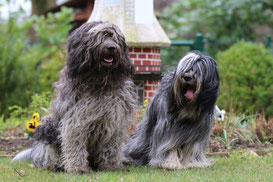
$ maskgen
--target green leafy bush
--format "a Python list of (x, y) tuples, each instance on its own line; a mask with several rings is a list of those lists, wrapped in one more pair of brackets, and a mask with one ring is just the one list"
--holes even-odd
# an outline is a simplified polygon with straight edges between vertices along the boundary
[(43, 91), (53, 91), (53, 89), (52, 84), (58, 80), (60, 71), (63, 67), (65, 62), (65, 55), (60, 51), (59, 51), (55, 53), (50, 60), (51, 61), (46, 61), (42, 63), (41, 68), (41, 73), (39, 82), (40, 84), (40, 89)]
[(0, 87), (0, 113), (7, 112), (9, 106), (17, 104), (19, 105), (27, 103), (27, 98), (30, 93), (34, 92), (35, 88), (35, 80), (36, 73), (33, 71), (34, 69), (30, 59), (30, 61), (26, 61), (23, 57), (29, 53), (28, 46), (29, 41), (27, 37), (27, 32), (31, 25), (30, 21), (25, 23), (21, 26), (17, 25), (16, 19), (10, 18), (7, 24), (1, 25), (0, 30)]
[(273, 56), (270, 50), (266, 49), (263, 45), (246, 42), (239, 42), (226, 51), (218, 54), (217, 57), (220, 74), (221, 93), (218, 100), (218, 104), (222, 107), (226, 109), (233, 108), (240, 112), (264, 112), (266, 116), (273, 116), (273, 70), (272, 72), (273, 64)]
[(65, 43), (69, 31), (73, 26), (69, 23), (74, 19), (73, 9), (62, 8), (60, 12), (53, 14), (48, 14), (47, 17), (43, 16), (33, 16), (26, 20), (20, 22), (12, 16), (7, 22), (0, 22), (0, 80), (0, 115), (4, 114), (8, 115), (9, 111), (8, 108), (13, 105), (17, 105), (21, 107), (26, 107), (30, 102), (30, 97), (36, 93), (40, 93), (44, 90), (50, 90), (49, 87), (55, 81), (61, 66), (64, 61), (64, 57), (60, 56), (63, 44)]
[(31, 96), (31, 100), (30, 104), (26, 107), (22, 107), (17, 105), (11, 106), (8, 108), (10, 112), (10, 116), (8, 120), (11, 119), (11, 120), (16, 119), (20, 119), (28, 117), (31, 117), (33, 113), (38, 113), (42, 116), (47, 114), (48, 112), (48, 108), (50, 107), (51, 101), (50, 103), (52, 96), (52, 92), (43, 92), (40, 94), (33, 94), (35, 95)]
[(41, 117), (42, 117), (48, 114), (49, 110), (47, 109), (50, 107), (52, 95), (52, 92), (43, 92), (40, 94), (34, 94), (31, 98), (30, 104), (26, 107), (22, 107), (17, 105), (11, 106), (8, 108), (10, 113), (10, 115), (6, 120), (4, 123), (4, 115), (0, 116), (0, 131), (7, 128), (15, 128), (20, 125), (24, 124), (28, 121), (31, 120), (33, 114), (35, 113), (39, 113)]
[[(209, 52), (209, 54), (213, 56), (220, 50), (224, 50), (240, 40), (253, 41), (266, 41), (266, 33), (271, 33), (265, 29), (271, 29), (273, 21), (272, 11), (273, 11), (273, 1), (243, 0), (180, 0), (175, 3), (164, 12), (161, 23), (171, 39), (176, 40), (194, 40), (196, 33), (202, 33), (206, 39), (211, 39), (215, 40), (214, 43), (206, 43), (205, 50)], [(258, 37), (257, 28), (262, 27), (264, 31)]]
[(39, 88), (35, 90), (39, 92), (46, 91), (52, 91), (52, 83), (57, 81), (59, 73), (65, 62), (65, 57), (63, 53), (64, 44), (66, 41), (68, 34), (72, 27), (70, 23), (74, 17), (73, 10), (63, 7), (60, 12), (55, 14), (49, 13), (47, 17), (43, 16), (33, 16), (34, 23), (33, 27), (35, 31), (38, 40), (35, 46), (31, 47), (34, 49), (31, 52), (33, 53), (28, 56), (36, 57), (38, 61), (38, 68), (39, 73), (38, 77), (37, 84)]
[(29, 116), (36, 112), (40, 114), (42, 116), (43, 116), (49, 113), (48, 108), (50, 107), (52, 95), (53, 95), (52, 92), (43, 92), (40, 94), (36, 94), (31, 97), (31, 102), (27, 109), (28, 113)]

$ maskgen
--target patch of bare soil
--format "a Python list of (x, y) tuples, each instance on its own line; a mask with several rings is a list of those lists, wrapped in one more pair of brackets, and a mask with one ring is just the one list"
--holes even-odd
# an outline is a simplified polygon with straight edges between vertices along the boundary
[(19, 127), (17, 128), (13, 128), (2, 131), (0, 131), (0, 156), (13, 156), (19, 152), (20, 151), (31, 146), (32, 142), (32, 141), (26, 138), (26, 134), (24, 133), (24, 129), (23, 127)]
[[(210, 139), (210, 143), (208, 148), (206, 152), (209, 155), (229, 155), (230, 151), (233, 150), (237, 150), (244, 149), (254, 151), (261, 151), (271, 149), (269, 148), (273, 145), (271, 144), (254, 143), (247, 140), (244, 140), (240, 138), (227, 146), (222, 142), (218, 139), (217, 139), (212, 135)], [(134, 120), (130, 125), (128, 129), (128, 134), (126, 138), (128, 139), (130, 136), (134, 134), (138, 127), (138, 123), (140, 119), (139, 117), (139, 113), (137, 113)]]
[[(25, 128), (23, 126), (21, 127), (8, 129), (4, 131), (0, 131), (0, 157), (13, 156), (17, 154), (19, 152), (25, 149), (30, 147), (32, 144), (32, 140), (27, 139), (25, 132)], [(228, 149), (224, 144), (224, 143), (216, 139), (215, 137), (211, 136), (211, 138), (209, 146), (206, 152), (210, 155), (218, 154), (220, 155), (229, 153), (232, 150), (238, 150), (243, 149), (259, 151), (260, 150), (266, 150), (270, 148), (272, 149), (270, 144), (252, 143), (239, 139), (236, 141), (232, 142), (232, 146), (231, 144)], [(137, 129), (138, 122), (139, 118), (136, 118), (131, 124), (128, 129), (128, 134), (126, 138), (128, 139)]]
[(231, 143), (228, 149), (222, 142), (218, 140), (213, 136), (211, 136), (210, 141), (209, 147), (207, 151), (209, 153), (230, 152), (228, 151), (235, 150), (245, 149), (252, 150), (258, 150), (267, 149), (271, 148), (272, 144), (268, 143), (264, 143), (266, 144), (256, 142), (256, 143), (245, 140), (239, 139)]

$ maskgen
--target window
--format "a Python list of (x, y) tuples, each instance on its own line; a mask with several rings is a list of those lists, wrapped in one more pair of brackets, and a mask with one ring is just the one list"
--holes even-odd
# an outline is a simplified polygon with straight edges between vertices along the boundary
[(138, 105), (142, 106), (144, 103), (144, 95), (145, 91), (144, 86), (144, 81), (135, 81), (135, 90), (138, 97)]

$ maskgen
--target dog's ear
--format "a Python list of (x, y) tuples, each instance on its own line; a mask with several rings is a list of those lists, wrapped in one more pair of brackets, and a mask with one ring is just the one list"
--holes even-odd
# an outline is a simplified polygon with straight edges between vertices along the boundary
[(119, 68), (119, 73), (121, 69), (122, 71), (123, 69), (124, 74), (128, 76), (134, 74), (134, 67), (129, 55), (129, 48), (126, 42), (125, 38), (123, 34), (120, 30), (116, 25), (113, 25), (113, 27), (115, 31), (116, 35), (119, 35), (116, 37), (118, 41), (117, 41), (119, 45), (122, 50), (123, 54), (121, 56), (121, 64), (118, 65), (122, 68)]
[(220, 90), (219, 85), (219, 74), (217, 66), (216, 61), (211, 58), (207, 56), (206, 55), (203, 59), (203, 65), (199, 66), (204, 68), (202, 69), (203, 73), (202, 86), (198, 99), (198, 101), (204, 106), (205, 106), (201, 112), (209, 110), (213, 110)]
[(125, 41), (125, 38), (123, 42), (122, 41), (123, 47), (122, 45), (123, 51), (123, 53), (125, 54), (121, 55), (122, 59), (121, 61), (122, 61), (121, 67), (123, 67), (122, 70), (124, 70), (125, 74), (125, 75), (132, 76), (130, 75), (134, 74), (134, 67), (129, 55), (129, 50), (127, 45)]
[(102, 22), (94, 22), (90, 23), (86, 23), (72, 32), (68, 39), (67, 46), (68, 50), (67, 65), (68, 69), (68, 73), (72, 78), (85, 70), (82, 69), (86, 69), (86, 65), (91, 63), (90, 62), (90, 53), (88, 49), (89, 35), (89, 31), (94, 27), (101, 23)]

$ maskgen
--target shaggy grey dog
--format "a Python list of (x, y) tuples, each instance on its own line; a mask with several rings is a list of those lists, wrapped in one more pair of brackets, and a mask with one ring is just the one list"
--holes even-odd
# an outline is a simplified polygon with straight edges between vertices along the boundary
[(125, 156), (127, 161), (139, 165), (147, 165), (155, 167), (174, 169), (181, 169), (193, 167), (206, 167), (212, 164), (205, 156), (205, 150), (209, 143), (210, 131), (214, 122), (214, 110), (219, 91), (219, 76), (216, 62), (211, 58), (197, 51), (193, 51), (183, 57), (179, 63), (175, 72), (169, 73), (163, 77), (160, 87), (155, 96), (149, 104), (146, 114), (137, 131), (128, 141), (123, 150)]
[(92, 23), (86, 23), (72, 33), (68, 41), (68, 56), (66, 65), (61, 71), (59, 81), (55, 83), (55, 97), (52, 103), (51, 113), (36, 130), (34, 137), (34, 143), (33, 147), (17, 155), (14, 159), (15, 161), (30, 160), (38, 167), (49, 168), (55, 170), (64, 170), (71, 173), (83, 173), (91, 171), (92, 169), (105, 170), (123, 169), (121, 158), (121, 148), (128, 122), (133, 119), (133, 111), (135, 107), (136, 99), (133, 83), (130, 78), (133, 71), (133, 66), (129, 58), (128, 48), (125, 42), (124, 36), (116, 25), (106, 22), (94, 22)]

